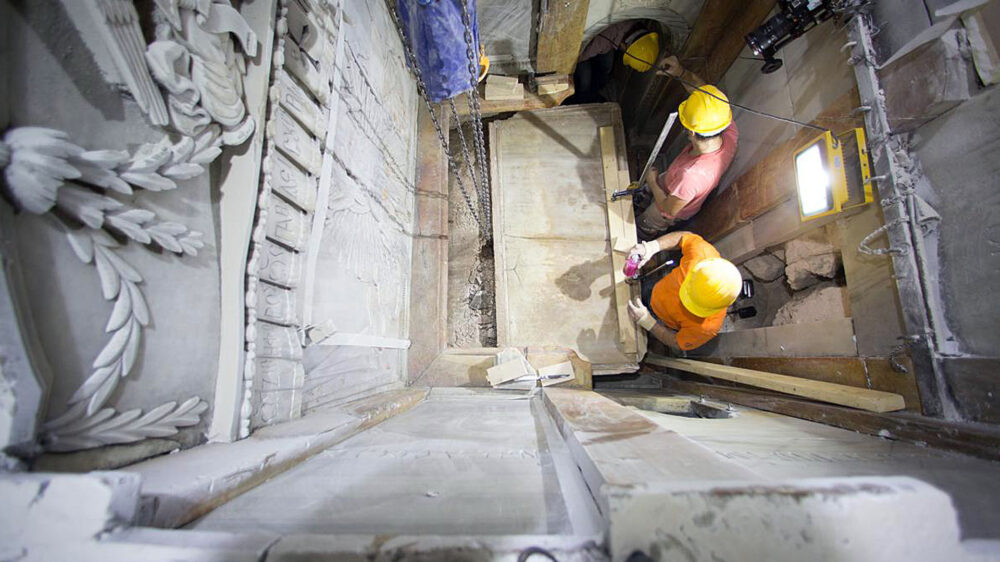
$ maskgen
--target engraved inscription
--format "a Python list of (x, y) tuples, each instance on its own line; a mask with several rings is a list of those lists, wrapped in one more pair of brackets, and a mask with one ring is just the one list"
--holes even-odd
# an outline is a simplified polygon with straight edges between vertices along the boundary
[(267, 216), (266, 233), (268, 238), (291, 247), (297, 250), (303, 250), (307, 239), (309, 223), (307, 219), (308, 215), (295, 208), (280, 198), (271, 198)]
[(296, 296), (295, 292), (266, 283), (262, 283), (257, 286), (257, 295), (256, 312), (259, 319), (279, 324), (290, 325), (297, 323), (295, 307), (296, 301)]
[(275, 113), (276, 129), (274, 133), (274, 139), (278, 148), (283, 151), (286, 155), (314, 175), (319, 175), (320, 171), (321, 159), (319, 141), (314, 138), (280, 106)]
[(256, 354), (258, 358), (280, 358), (294, 360), (300, 360), (302, 356), (302, 349), (298, 339), (297, 331), (293, 328), (275, 325), (267, 322), (256, 322)]
[(282, 247), (268, 240), (264, 240), (260, 248), (259, 259), (259, 279), (290, 288), (298, 286), (301, 274), (301, 261), (299, 255)]
[(310, 176), (293, 164), (285, 157), (276, 151), (271, 157), (272, 161), (271, 188), (277, 193), (290, 202), (308, 212), (312, 212), (315, 207), (317, 191), (316, 179)]
[(280, 104), (316, 137), (324, 137), (327, 122), (323, 117), (324, 113), (300, 86), (285, 72), (279, 72), (275, 87), (278, 91)]

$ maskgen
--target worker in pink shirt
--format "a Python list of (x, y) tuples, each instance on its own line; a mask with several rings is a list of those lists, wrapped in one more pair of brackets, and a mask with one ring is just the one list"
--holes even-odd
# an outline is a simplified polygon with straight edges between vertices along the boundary
[(658, 72), (679, 78), (690, 95), (678, 108), (678, 118), (687, 131), (690, 142), (674, 160), (665, 173), (660, 174), (656, 168), (651, 167), (645, 179), (653, 196), (653, 201), (639, 217), (638, 226), (646, 238), (653, 238), (677, 223), (691, 218), (699, 211), (705, 199), (717, 185), (735, 157), (739, 135), (727, 97), (716, 86), (706, 85), (699, 77), (683, 68), (674, 55), (661, 60)]

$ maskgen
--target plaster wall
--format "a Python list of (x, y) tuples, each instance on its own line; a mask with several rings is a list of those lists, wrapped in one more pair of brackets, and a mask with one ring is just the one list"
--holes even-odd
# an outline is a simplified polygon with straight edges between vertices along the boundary
[[(748, 48), (744, 49), (720, 82), (719, 87), (732, 101), (759, 111), (808, 123), (855, 86), (852, 68), (846, 63), (849, 55), (841, 52), (840, 48), (847, 40), (846, 32), (839, 29), (834, 21), (828, 21), (808, 32), (788, 45), (776, 55), (785, 62), (782, 68), (771, 74), (761, 74), (760, 69), (762, 64)], [(734, 108), (734, 117), (740, 129), (739, 149), (731, 166), (720, 182), (717, 189), (724, 190), (752, 166), (798, 132), (800, 127)]]

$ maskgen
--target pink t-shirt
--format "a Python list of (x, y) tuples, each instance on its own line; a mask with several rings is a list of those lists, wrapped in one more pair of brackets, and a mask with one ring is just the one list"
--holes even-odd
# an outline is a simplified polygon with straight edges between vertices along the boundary
[(735, 121), (722, 133), (722, 146), (716, 151), (708, 154), (692, 155), (692, 145), (687, 145), (674, 160), (666, 171), (659, 176), (658, 183), (665, 193), (689, 201), (676, 215), (675, 220), (687, 220), (699, 211), (705, 199), (717, 185), (719, 181), (734, 159), (737, 149), (739, 133)]

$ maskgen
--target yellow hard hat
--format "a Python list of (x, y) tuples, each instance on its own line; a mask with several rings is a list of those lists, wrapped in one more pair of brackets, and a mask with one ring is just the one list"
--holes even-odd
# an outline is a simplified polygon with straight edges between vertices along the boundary
[(722, 132), (732, 123), (732, 111), (727, 98), (717, 87), (710, 85), (705, 85), (691, 93), (685, 101), (681, 103), (678, 110), (680, 122), (685, 128), (705, 136), (711, 136)]
[(651, 69), (659, 56), (659, 35), (655, 32), (648, 32), (637, 38), (628, 45), (623, 56), (623, 63), (628, 66), (640, 72), (645, 72)]
[(736, 266), (724, 258), (710, 258), (698, 262), (682, 281), (679, 294), (681, 302), (688, 311), (697, 316), (706, 318), (724, 310), (736, 300), (742, 290), (742, 277)]

